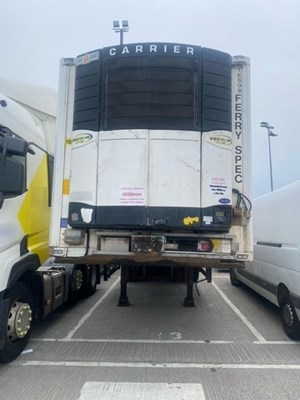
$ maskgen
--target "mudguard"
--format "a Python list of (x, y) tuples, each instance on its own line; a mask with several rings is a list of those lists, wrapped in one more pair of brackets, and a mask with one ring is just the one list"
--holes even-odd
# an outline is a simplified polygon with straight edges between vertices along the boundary
[(4, 300), (0, 300), (0, 350), (4, 347), (6, 334), (7, 334), (7, 317), (9, 309), (10, 299), (2, 299)]

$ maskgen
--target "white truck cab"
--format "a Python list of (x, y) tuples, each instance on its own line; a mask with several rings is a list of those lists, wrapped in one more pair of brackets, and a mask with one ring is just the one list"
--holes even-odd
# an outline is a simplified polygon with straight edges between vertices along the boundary
[(0, 362), (10, 362), (21, 353), (27, 343), (33, 322), (42, 320), (52, 311), (68, 300), (80, 295), (93, 295), (100, 278), (98, 267), (86, 267), (82, 271), (80, 266), (71, 265), (67, 266), (54, 264), (49, 257), (49, 229), (52, 198), (52, 187), (56, 114), (56, 92), (51, 89), (38, 87), (18, 82), (0, 80)]

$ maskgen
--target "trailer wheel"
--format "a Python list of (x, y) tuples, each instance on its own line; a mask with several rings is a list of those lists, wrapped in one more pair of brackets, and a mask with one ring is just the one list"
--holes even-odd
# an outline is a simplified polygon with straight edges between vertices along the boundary
[(298, 340), (300, 339), (300, 323), (294, 307), (291, 300), (290, 299), (288, 294), (283, 300), (280, 306), (280, 314), (283, 327), (286, 333), (291, 339)]
[(232, 285), (235, 286), (239, 286), (241, 285), (241, 281), (237, 278), (236, 274), (236, 270), (234, 268), (230, 268), (230, 280)]
[(98, 269), (99, 267), (95, 265), (80, 265), (79, 267), (82, 273), (82, 286), (79, 292), (80, 297), (84, 297), (83, 298), (91, 296), (96, 292), (98, 277)]
[(12, 361), (19, 356), (24, 349), (30, 336), (32, 317), (33, 304), (34, 304), (33, 296), (30, 288), (28, 284), (24, 282), (17, 282), (12, 288), (8, 290), (6, 297), (7, 299), (11, 299), (8, 313), (6, 321), (7, 329), (7, 334), (5, 337), (5, 341), (4, 348), (0, 350), (0, 363), (7, 363)]

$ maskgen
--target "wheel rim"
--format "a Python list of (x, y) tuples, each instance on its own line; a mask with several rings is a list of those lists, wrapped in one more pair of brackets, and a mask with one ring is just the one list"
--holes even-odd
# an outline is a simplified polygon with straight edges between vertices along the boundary
[(32, 316), (32, 310), (29, 304), (19, 300), (15, 300), (12, 305), (9, 314), (7, 332), (8, 340), (11, 342), (24, 338), (29, 331), (31, 326)]
[(75, 290), (78, 291), (82, 288), (83, 282), (83, 274), (81, 270), (77, 269), (76, 268), (75, 273), (74, 282)]
[(289, 327), (291, 327), (293, 324), (293, 312), (290, 304), (285, 304), (283, 308), (283, 314), (282, 312), (284, 323)]

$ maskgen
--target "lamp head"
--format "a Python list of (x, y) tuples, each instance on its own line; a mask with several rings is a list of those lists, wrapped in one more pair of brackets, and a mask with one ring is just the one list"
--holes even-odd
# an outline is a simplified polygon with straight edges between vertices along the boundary
[(119, 21), (115, 21), (117, 20), (113, 21), (113, 27), (114, 31), (115, 29), (119, 29), (120, 28), (120, 24)]
[(263, 127), (268, 127), (269, 126), (268, 122), (264, 122), (264, 121), (260, 123), (260, 126)]

